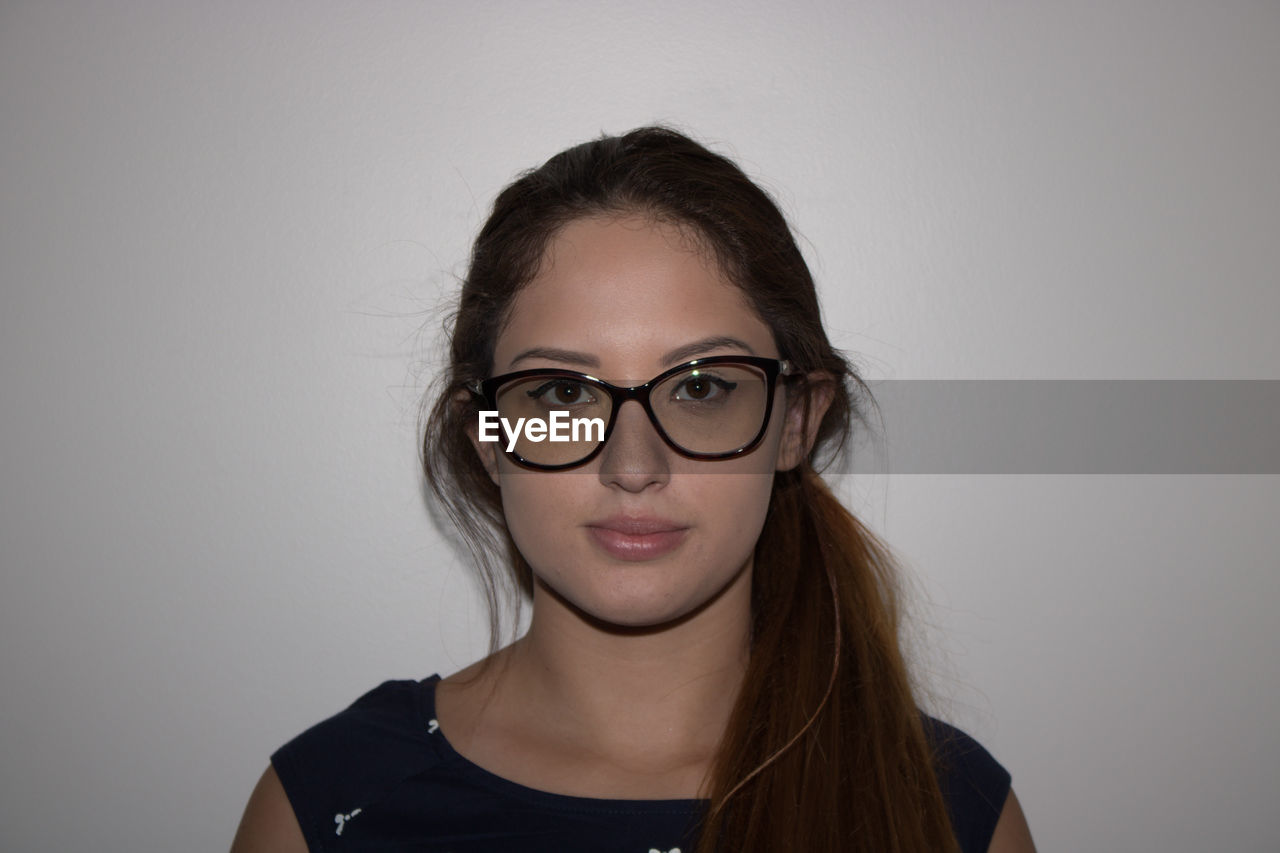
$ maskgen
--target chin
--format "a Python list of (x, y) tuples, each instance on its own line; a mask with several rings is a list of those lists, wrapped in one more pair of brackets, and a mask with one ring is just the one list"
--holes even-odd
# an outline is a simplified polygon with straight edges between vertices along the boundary
[(675, 625), (703, 611), (733, 584), (736, 574), (702, 585), (681, 584), (678, 578), (662, 578), (645, 570), (637, 571), (635, 576), (629, 578), (617, 575), (618, 569), (613, 569), (614, 575), (605, 583), (588, 584), (575, 589), (557, 585), (554, 580), (540, 578), (540, 584), (554, 597), (588, 621), (605, 630), (636, 631), (650, 631)]
[(605, 590), (559, 590), (544, 582), (553, 595), (582, 618), (604, 629), (641, 630), (659, 627), (679, 620), (698, 607), (697, 603), (679, 602), (654, 590), (644, 591), (639, 590), (623, 591), (617, 589)]
[(697, 611), (698, 607), (673, 608), (669, 606), (652, 606), (630, 605), (614, 607), (576, 608), (584, 617), (602, 629), (623, 632), (645, 632), (661, 630), (676, 624)]

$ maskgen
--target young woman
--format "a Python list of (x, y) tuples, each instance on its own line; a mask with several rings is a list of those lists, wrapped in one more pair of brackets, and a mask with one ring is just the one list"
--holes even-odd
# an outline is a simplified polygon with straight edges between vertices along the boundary
[(533, 600), (528, 633), (478, 664), (448, 678), (386, 683), (278, 750), (250, 800), (232, 851), (254, 851), (701, 851), (1032, 851), (1030, 835), (1005, 770), (968, 736), (919, 712), (899, 645), (894, 572), (882, 546), (829, 492), (814, 467), (842, 447), (855, 415), (852, 390), (861, 383), (825, 335), (812, 279), (779, 209), (731, 162), (670, 129), (646, 128), (570, 148), (506, 188), (476, 240), (453, 331), (448, 379), (428, 418), (424, 447), (427, 479), (479, 556), (493, 603), (505, 576)]

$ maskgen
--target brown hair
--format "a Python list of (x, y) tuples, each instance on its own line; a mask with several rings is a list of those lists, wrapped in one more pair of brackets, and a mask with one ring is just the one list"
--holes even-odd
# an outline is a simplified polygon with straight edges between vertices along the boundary
[[(769, 509), (754, 557), (751, 649), (747, 673), (713, 765), (709, 806), (698, 850), (742, 853), (951, 850), (957, 849), (900, 647), (896, 572), (885, 548), (829, 491), (814, 465), (842, 450), (856, 416), (854, 389), (867, 390), (848, 363), (827, 339), (812, 277), (783, 216), (771, 198), (730, 161), (669, 128), (649, 127), (576, 145), (523, 175), (501, 193), (475, 242), (452, 330), (448, 374), (427, 419), (423, 445), (426, 479), (480, 563), (488, 598), (493, 644), (497, 642), (499, 592), (509, 576), (528, 594), (533, 576), (505, 528), (499, 492), (472, 448), (465, 426), (475, 417), (475, 404), (458, 393), (468, 381), (489, 375), (495, 343), (515, 294), (535, 276), (547, 245), (560, 228), (581, 216), (634, 211), (682, 226), (698, 237), (772, 330), (780, 354), (806, 374), (829, 375), (832, 398), (808, 458), (793, 470), (776, 474)], [(800, 387), (806, 420), (811, 396)]]

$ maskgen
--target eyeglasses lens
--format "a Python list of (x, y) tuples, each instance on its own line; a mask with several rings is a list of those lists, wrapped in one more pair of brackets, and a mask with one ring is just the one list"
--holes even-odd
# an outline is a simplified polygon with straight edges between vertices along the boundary
[[(515, 428), (520, 419), (545, 421), (555, 429), (557, 420), (564, 419), (564, 426), (557, 430), (569, 438), (565, 441), (555, 441), (545, 437), (537, 441), (531, 439), (525, 430), (520, 429), (514, 448), (515, 454), (530, 463), (549, 466), (570, 465), (588, 456), (596, 447), (608, 421), (612, 405), (606, 389), (591, 383), (567, 377), (535, 376), (513, 381), (500, 387), (495, 395), (499, 416)], [(598, 420), (599, 424), (591, 424), (589, 420)]]

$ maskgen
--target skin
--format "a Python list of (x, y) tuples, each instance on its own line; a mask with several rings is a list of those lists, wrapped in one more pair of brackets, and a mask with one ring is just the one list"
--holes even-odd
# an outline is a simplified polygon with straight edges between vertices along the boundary
[[(732, 460), (689, 460), (668, 448), (635, 402), (623, 405), (609, 443), (591, 463), (565, 472), (531, 472), (512, 463), (491, 443), (472, 442), (501, 492), (507, 525), (535, 575), (531, 625), (525, 637), (483, 662), (443, 680), (437, 688), (437, 718), (455, 750), (491, 772), (534, 789), (575, 796), (626, 799), (671, 799), (704, 796), (712, 758), (742, 682), (748, 649), (752, 553), (767, 510), (773, 474), (803, 460), (830, 397), (816, 380), (810, 433), (802, 433), (800, 409), (779, 384), (765, 439), (753, 452)], [(744, 354), (778, 357), (772, 333), (714, 263), (676, 228), (634, 215), (580, 219), (567, 225), (551, 243), (537, 277), (520, 292), (496, 344), (493, 374), (535, 367), (565, 367), (627, 385), (646, 381), (671, 365), (702, 356)], [(300, 831), (276, 775), (269, 767), (250, 800), (232, 852), (305, 850)], [(686, 531), (673, 552), (633, 563), (613, 557), (591, 536), (592, 523), (619, 513), (653, 515), (678, 522)], [(1016, 798), (1010, 793), (990, 848), (997, 853), (1023, 853), (1034, 849)]]

